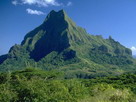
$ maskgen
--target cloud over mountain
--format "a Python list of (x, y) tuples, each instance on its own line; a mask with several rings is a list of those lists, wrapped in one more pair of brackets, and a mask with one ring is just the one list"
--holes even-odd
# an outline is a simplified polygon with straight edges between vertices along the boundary
[(67, 6), (71, 6), (72, 4), (72, 2), (70, 0), (67, 4)]
[(136, 47), (132, 46), (130, 49), (132, 50), (133, 55), (136, 55)]
[(13, 0), (12, 3), (13, 4), (15, 5), (20, 4), (34, 5), (40, 6), (41, 8), (41, 6), (46, 7), (50, 6), (48, 5), (55, 6), (59, 6), (63, 4), (61, 3), (59, 3), (55, 0)]
[(45, 13), (41, 11), (35, 10), (33, 10), (29, 8), (27, 9), (26, 10), (28, 14), (37, 15), (44, 15)]

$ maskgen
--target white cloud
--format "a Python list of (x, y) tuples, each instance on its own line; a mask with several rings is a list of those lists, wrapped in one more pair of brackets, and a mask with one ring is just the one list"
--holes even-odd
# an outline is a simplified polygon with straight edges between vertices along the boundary
[(37, 15), (43, 15), (46, 14), (41, 11), (35, 10), (33, 10), (29, 8), (27, 9), (26, 10), (28, 14)]
[(133, 55), (136, 55), (136, 47), (132, 46), (130, 49), (132, 50)]
[(67, 6), (71, 6), (72, 4), (73, 3), (69, 1), (67, 4)]
[(17, 5), (18, 4), (17, 0), (16, 0), (12, 1), (12, 3), (13, 5)]
[(59, 3), (55, 0), (13, 0), (12, 3), (13, 4), (15, 5), (20, 4), (34, 5), (40, 6), (41, 8), (41, 6), (46, 7), (50, 5), (51, 6), (59, 6), (63, 4), (61, 3)]

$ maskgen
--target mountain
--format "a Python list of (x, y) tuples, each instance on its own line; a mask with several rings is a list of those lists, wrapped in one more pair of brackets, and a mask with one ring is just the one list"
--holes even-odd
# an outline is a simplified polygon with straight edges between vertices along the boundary
[(118, 42), (114, 40), (111, 36), (107, 39), (103, 39), (101, 35), (99, 35), (95, 36), (87, 33), (86, 30), (78, 26), (69, 18), (64, 10), (61, 10), (57, 12), (53, 10), (47, 15), (47, 16), (44, 22), (39, 26), (27, 34), (24, 38), (24, 39), (20, 45), (17, 45), (17, 44), (10, 48), (9, 53), (0, 57), (0, 70), (2, 71), (13, 70), (17, 70), (22, 69), (26, 67), (36, 67), (41, 68), (46, 70), (50, 70), (54, 69), (66, 72), (66, 76), (69, 77), (74, 77), (76, 76), (81, 77), (85, 77), (104, 76), (110, 74), (118, 74), (123, 73), (127, 71), (131, 71), (135, 69), (135, 60), (133, 59), (131, 50), (125, 47)]

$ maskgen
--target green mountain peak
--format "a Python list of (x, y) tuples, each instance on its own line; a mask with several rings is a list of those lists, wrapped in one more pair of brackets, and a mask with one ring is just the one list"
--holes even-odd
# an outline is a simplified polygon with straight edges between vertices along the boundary
[[(88, 34), (85, 29), (82, 28), (76, 25), (70, 18), (63, 9), (57, 12), (53, 10), (47, 15), (47, 16), (44, 22), (39, 26), (33, 30), (26, 34), (23, 41), (22, 41), (21, 45), (14, 45), (10, 50), (8, 54), (1, 56), (0, 57), (0, 70), (14, 70), (21, 69), (27, 66), (32, 66), (50, 70), (55, 68), (62, 71), (66, 71), (68, 73), (74, 73), (76, 74), (77, 72), (92, 74), (97, 74), (101, 73), (103, 74), (108, 72), (111, 73), (115, 74), (120, 70), (122, 70), (118, 73), (124, 72), (125, 70), (121, 68), (124, 67), (131, 66), (130, 70), (133, 68), (134, 64), (133, 65), (134, 60), (132, 57), (132, 51), (129, 49), (125, 47), (111, 37), (108, 38), (110, 39), (103, 39), (102, 36), (96, 36)], [(105, 72), (106, 69), (107, 72)]]

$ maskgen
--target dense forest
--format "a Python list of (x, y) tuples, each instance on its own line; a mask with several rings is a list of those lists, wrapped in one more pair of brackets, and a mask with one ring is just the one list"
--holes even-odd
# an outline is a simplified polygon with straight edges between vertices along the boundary
[(49, 71), (45, 71), (37, 68), (26, 68), (26, 69), (19, 71), (0, 73), (0, 102), (136, 102), (136, 73), (132, 74), (128, 73), (118, 76), (108, 77), (99, 77), (91, 79), (82, 79), (77, 78), (67, 79), (64, 77), (64, 73), (56, 71), (56, 70)]

